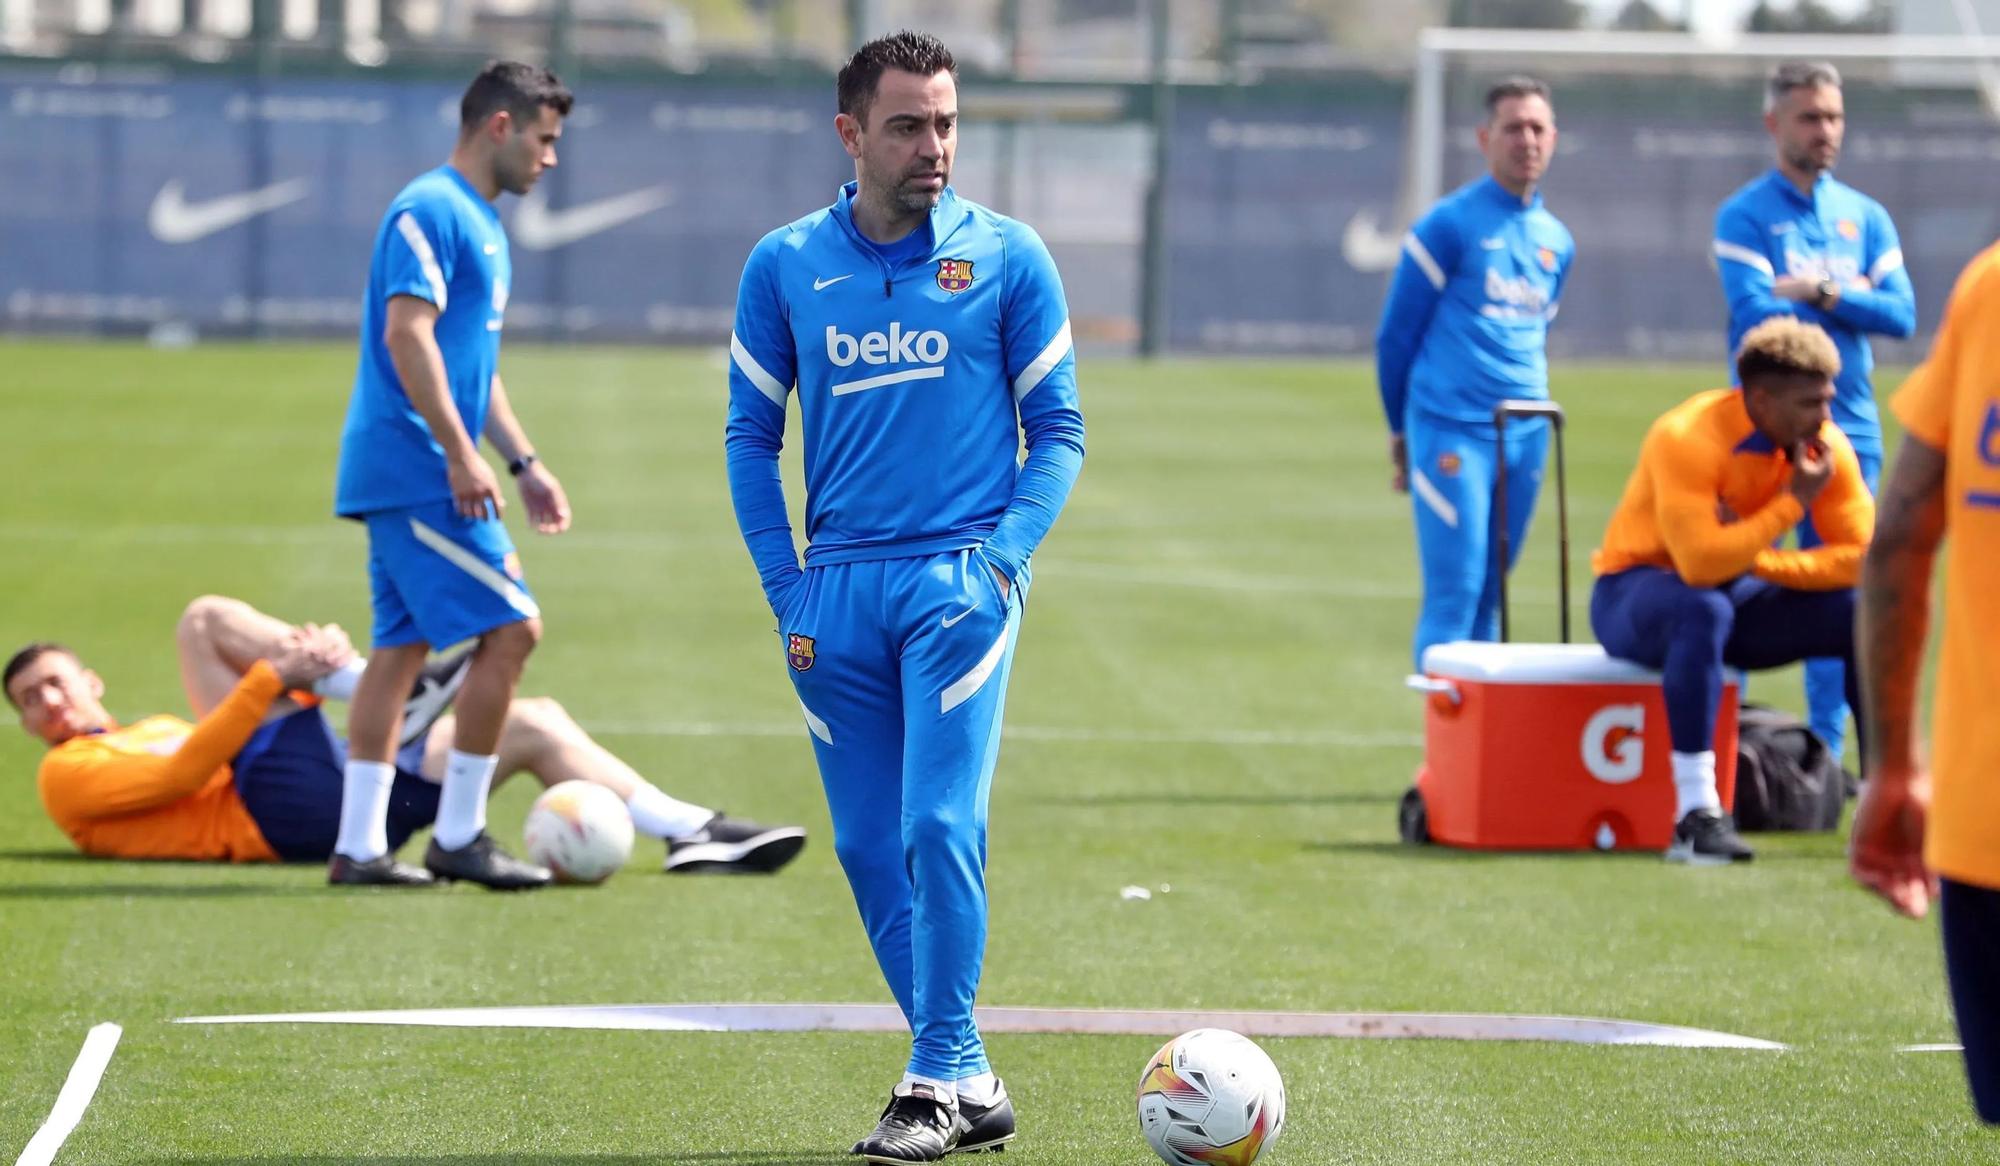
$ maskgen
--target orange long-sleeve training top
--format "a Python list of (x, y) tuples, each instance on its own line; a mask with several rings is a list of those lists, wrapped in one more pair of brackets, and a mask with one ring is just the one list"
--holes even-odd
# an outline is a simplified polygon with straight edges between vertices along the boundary
[[(1788, 487), (1793, 472), (1786, 454), (1755, 430), (1738, 390), (1720, 389), (1700, 393), (1662, 415), (1650, 429), (1600, 548), (1593, 554), (1593, 569), (1600, 577), (1642, 565), (1673, 569), (1689, 586), (1714, 587), (1746, 573), (1797, 590), (1830, 590), (1854, 586), (1874, 524), (1874, 505), (1850, 442), (1831, 422), (1818, 432), (1833, 461), (1831, 477), (1815, 499), (1810, 512), (1824, 545), (1806, 551), (1772, 546), (1807, 513)], [(1725, 504), (1738, 518), (1725, 523), (1717, 505)]]
[(97, 857), (275, 862), (279, 858), (265, 840), (236, 791), (230, 762), (250, 739), (284, 686), (271, 664), (259, 660), (216, 708), (194, 725), (169, 715), (153, 716), (126, 727), (80, 736), (50, 750), (38, 769), (38, 790), (47, 813), (83, 853)]

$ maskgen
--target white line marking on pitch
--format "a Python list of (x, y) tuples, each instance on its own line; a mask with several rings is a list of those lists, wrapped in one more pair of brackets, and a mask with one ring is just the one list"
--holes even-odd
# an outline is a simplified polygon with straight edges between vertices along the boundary
[[(1356, 1013), (1241, 1011), (1156, 1011), (983, 1007), (974, 1012), (982, 1033), (1018, 1033), (1170, 1036), (1201, 1027), (1221, 1027), (1254, 1037), (1311, 1037), (1541, 1041), (1582, 1044), (1785, 1050), (1784, 1044), (1741, 1035), (1652, 1023), (1576, 1017), (1498, 1014)], [(173, 1021), (182, 1024), (250, 1024), (281, 1023), (724, 1032), (907, 1032), (907, 1022), (897, 1007), (871, 1004), (590, 1005), (334, 1012), (191, 1017)]]
[(107, 1022), (95, 1026), (91, 1029), (49, 1116), (19, 1157), (16, 1166), (47, 1166), (78, 1124), (95, 1093), (122, 1034), (121, 1026)]
[(1962, 1045), (1954, 1043), (1931, 1043), (1929, 1044), (1915, 1044), (1899, 1046), (1897, 1051), (1907, 1053), (1958, 1052), (1964, 1051)]
[[(1224, 729), (1189, 732), (1171, 732), (1026, 725), (1004, 727), (1003, 740), (1068, 743), (1171, 744), (1259, 747), (1345, 748), (1361, 749), (1421, 747), (1422, 734), (1347, 731), (1335, 729), (1274, 730)], [(588, 720), (584, 726), (592, 732), (607, 735), (681, 737), (802, 737), (806, 731), (804, 722), (671, 722)]]

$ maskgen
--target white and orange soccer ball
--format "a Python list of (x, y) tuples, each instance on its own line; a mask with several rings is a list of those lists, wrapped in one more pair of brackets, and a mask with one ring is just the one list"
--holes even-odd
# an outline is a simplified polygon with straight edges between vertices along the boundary
[(1163, 1046), (1148, 1063), (1138, 1088), (1138, 1113), (1143, 1134), (1156, 1153), (1171, 1166), (1249, 1166), (1280, 1137), (1285, 1119), (1286, 1099), (1280, 1074), (1266, 1053), (1248, 1038), (1225, 1029), (1203, 1028), (1180, 1035)]
[(525, 826), (525, 851), (531, 860), (550, 869), (562, 883), (599, 884), (621, 868), (631, 855), (634, 843), (634, 825), (624, 802), (608, 787), (580, 780), (569, 780), (550, 787), (539, 796), (529, 811)]

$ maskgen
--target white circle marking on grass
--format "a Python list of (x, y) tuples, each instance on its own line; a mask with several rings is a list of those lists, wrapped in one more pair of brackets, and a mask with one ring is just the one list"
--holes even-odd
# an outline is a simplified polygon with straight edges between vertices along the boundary
[[(1538, 1041), (1594, 1045), (1634, 1045), (1783, 1051), (1784, 1044), (1753, 1037), (1680, 1026), (1595, 1018), (1505, 1014), (1135, 1010), (984, 1007), (974, 1013), (982, 1033), (1170, 1036), (1201, 1027), (1223, 1027), (1253, 1037), (1294, 1037)], [(715, 1032), (907, 1032), (907, 1022), (895, 1006), (864, 1004), (732, 1004), (588, 1005), (329, 1012), (187, 1017), (175, 1024), (358, 1024), (457, 1027), (500, 1027)]]
[(121, 1026), (108, 1022), (96, 1025), (91, 1029), (47, 1119), (30, 1141), (17, 1160), (16, 1166), (47, 1166), (79, 1123), (95, 1093), (122, 1034)]

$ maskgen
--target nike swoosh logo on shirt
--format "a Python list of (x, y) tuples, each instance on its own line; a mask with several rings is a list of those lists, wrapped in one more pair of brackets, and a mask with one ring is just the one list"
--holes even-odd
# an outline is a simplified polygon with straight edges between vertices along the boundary
[(650, 214), (673, 201), (674, 195), (666, 183), (556, 210), (549, 208), (546, 194), (539, 189), (532, 191), (521, 200), (512, 223), (513, 237), (525, 248), (532, 251), (545, 251), (560, 248)]
[(1501, 237), (1491, 237), (1480, 240), (1480, 245), (1483, 249), (1490, 250), (1497, 250), (1502, 249), (1505, 245), (1505, 240)]
[(827, 287), (852, 277), (851, 273), (825, 279), (815, 278), (813, 288), (815, 292), (822, 290)]
[(182, 180), (172, 179), (163, 185), (150, 204), (147, 222), (151, 234), (162, 243), (181, 244), (196, 241), (308, 197), (311, 185), (307, 178), (299, 177), (252, 190), (223, 195), (195, 202), (187, 201)]
[(944, 617), (941, 621), (943, 628), (950, 628), (965, 618), (979, 607), (975, 604), (954, 616)]

